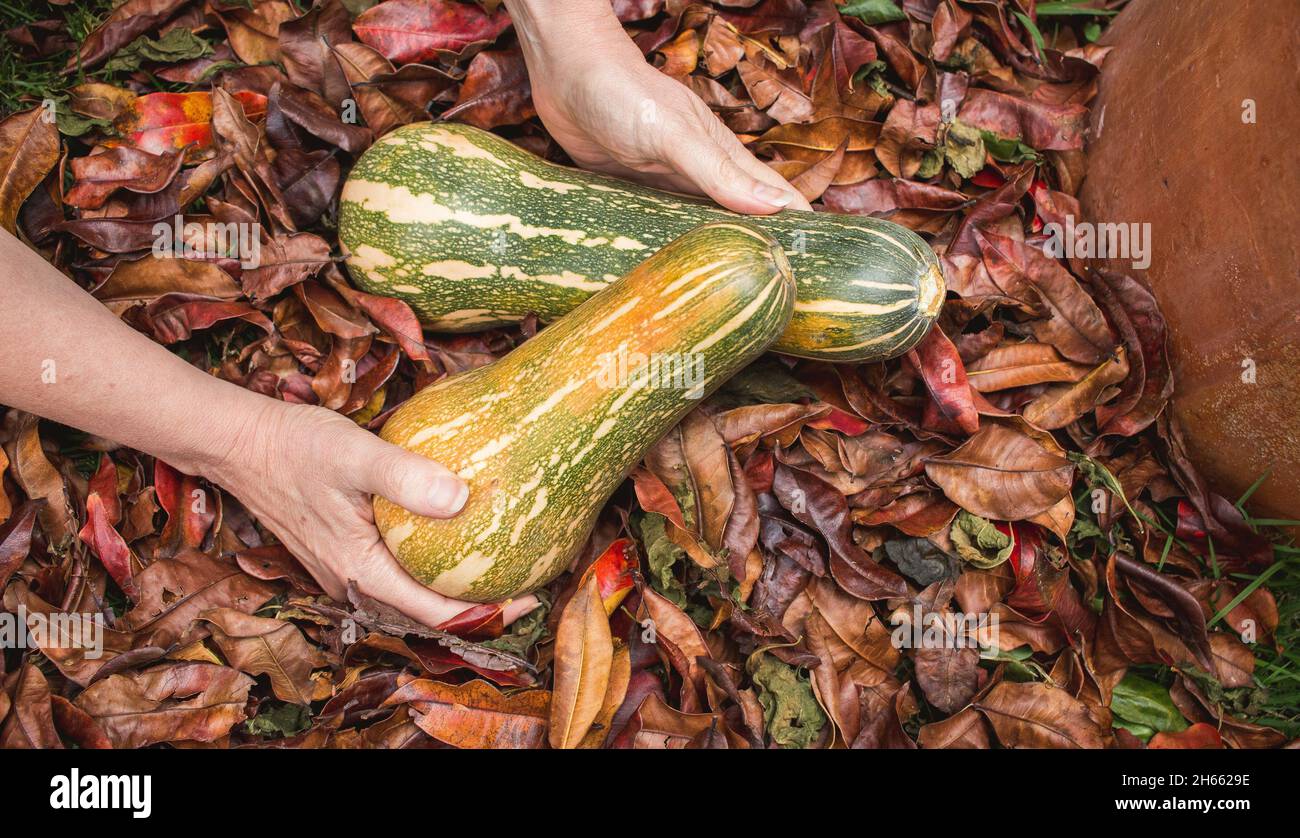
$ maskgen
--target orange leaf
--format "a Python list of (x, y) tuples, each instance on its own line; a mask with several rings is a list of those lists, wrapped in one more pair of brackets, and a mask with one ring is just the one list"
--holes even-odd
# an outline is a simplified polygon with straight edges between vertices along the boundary
[(415, 679), (398, 688), (384, 703), (389, 706), (406, 703), (415, 711), (417, 724), (427, 735), (447, 744), (463, 748), (539, 748), (544, 738), (551, 694), (543, 690), (529, 690), (505, 695), (485, 681), (476, 680), (460, 685), (452, 685), (425, 679)]
[(554, 660), (555, 677), (550, 712), (549, 740), (552, 747), (558, 749), (574, 748), (581, 741), (602, 709), (610, 678), (613, 656), (613, 647), (608, 618), (601, 599), (597, 574), (591, 574), (585, 583), (566, 604), (558, 627)]
[[(200, 151), (211, 148), (213, 140), (211, 128), (212, 109), (212, 95), (205, 90), (186, 93), (155, 93), (138, 97), (114, 123), (114, 128), (138, 148), (156, 155), (193, 145)], [(231, 94), (242, 104), (246, 116), (252, 120), (264, 115), (267, 107), (267, 97), (252, 92), (242, 91)]]

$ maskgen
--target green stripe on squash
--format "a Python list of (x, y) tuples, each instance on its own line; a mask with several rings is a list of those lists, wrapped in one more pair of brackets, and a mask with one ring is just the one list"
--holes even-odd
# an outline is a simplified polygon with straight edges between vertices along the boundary
[(461, 475), (471, 488), (468, 503), (458, 516), (444, 520), (420, 517), (382, 498), (374, 498), (375, 519), (389, 549), (414, 577), (443, 595), (476, 601), (496, 601), (542, 586), (568, 566), (583, 545), (604, 503), (648, 450), (706, 395), (760, 354), (787, 328), (795, 294), (789, 264), (779, 246), (750, 226), (716, 222), (686, 233), (495, 363), (443, 379), (422, 390), (396, 410), (380, 432), (384, 439), (436, 460)]
[[(365, 290), (406, 300), (429, 328), (441, 331), (472, 331), (519, 320), (531, 312), (548, 322), (563, 315), (674, 238), (703, 223), (742, 218), (712, 204), (609, 177), (551, 164), (488, 132), (457, 123), (417, 123), (390, 132), (362, 155), (341, 192), (339, 233), (354, 280)], [(873, 361), (895, 356), (914, 346), (927, 332), (943, 303), (944, 285), (937, 258), (921, 238), (907, 229), (877, 218), (786, 210), (776, 215), (743, 219), (783, 246), (797, 281), (797, 301), (790, 325), (773, 348), (786, 354), (832, 361)]]

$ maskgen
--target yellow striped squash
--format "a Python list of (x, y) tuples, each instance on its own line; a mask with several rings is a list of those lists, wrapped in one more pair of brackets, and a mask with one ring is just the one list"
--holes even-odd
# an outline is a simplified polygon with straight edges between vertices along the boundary
[(380, 533), (400, 563), (417, 579), (443, 595), (476, 601), (494, 601), (536, 588), (560, 573), (580, 550), (602, 506), (650, 446), (723, 381), (761, 353), (787, 328), (795, 291), (787, 259), (775, 242), (747, 225), (723, 221), (702, 226), (680, 237), (495, 363), (443, 379), (422, 390), (396, 410), (381, 431), (382, 438), (440, 462), (467, 480), (471, 495), (462, 513), (445, 521), (421, 517), (376, 496), (373, 506)]

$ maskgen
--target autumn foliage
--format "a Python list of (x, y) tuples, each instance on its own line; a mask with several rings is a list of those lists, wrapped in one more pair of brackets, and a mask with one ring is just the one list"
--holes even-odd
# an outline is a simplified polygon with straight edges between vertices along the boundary
[[(1164, 408), (1173, 388), (1160, 310), (1140, 280), (1044, 253), (1044, 226), (1078, 216), (1090, 110), (1108, 49), (1093, 42), (1105, 14), (1039, 15), (1032, 0), (614, 0), (614, 8), (648, 61), (698, 94), (732, 131), (822, 210), (880, 216), (922, 233), (941, 257), (950, 293), (938, 325), (916, 349), (885, 364), (833, 365), (769, 355), (737, 376), (658, 443), (606, 509), (581, 560), (542, 594), (547, 606), (506, 628), (498, 606), (479, 606), (441, 626), (422, 626), (361, 595), (335, 603), (232, 496), (149, 457), (8, 409), (0, 433), (0, 585), (7, 614), (103, 616), (103, 656), (92, 659), (57, 635), (1, 658), (0, 743), (5, 747), (489, 747), (617, 748), (1276, 747), (1287, 739), (1254, 705), (1256, 649), (1275, 647), (1280, 610), (1268, 587), (1247, 585), (1274, 562), (1273, 544), (1199, 478)], [(322, 0), (303, 15), (286, 0), (126, 0), (76, 46), (50, 39), (38, 23), (10, 30), (6, 49), (69, 57), (53, 123), (38, 100), (0, 122), (0, 221), (130, 324), (217, 376), (270, 397), (331, 408), (372, 429), (422, 385), (496, 359), (536, 332), (537, 324), (467, 336), (424, 334), (406, 304), (353, 289), (341, 268), (334, 223), (341, 178), (376, 137), (413, 120), (448, 118), (495, 131), (555, 161), (565, 159), (532, 110), (526, 69), (505, 10), (456, 0)], [(254, 267), (200, 239), (165, 259), (152, 256), (155, 222), (260, 224), (260, 262)]]

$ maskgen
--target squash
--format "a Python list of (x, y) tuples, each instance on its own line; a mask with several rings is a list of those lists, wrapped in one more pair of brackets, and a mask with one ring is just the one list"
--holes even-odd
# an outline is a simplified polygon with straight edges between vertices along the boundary
[[(600, 175), (551, 164), (490, 133), (456, 123), (416, 123), (392, 131), (361, 155), (341, 193), (338, 232), (353, 278), (365, 291), (406, 300), (429, 329), (452, 332), (471, 331), (520, 320), (531, 311), (547, 322), (560, 317), (677, 236), (704, 222), (742, 218), (710, 203)], [(786, 354), (831, 361), (872, 361), (893, 357), (912, 347), (924, 336), (943, 304), (944, 284), (937, 258), (921, 238), (906, 228), (876, 218), (786, 210), (774, 216), (743, 219), (784, 246), (797, 282), (797, 302), (790, 326), (774, 348)]]
[(396, 559), (418, 580), (443, 595), (476, 601), (497, 601), (543, 585), (567, 567), (583, 545), (604, 503), (648, 449), (705, 396), (768, 347), (787, 327), (795, 298), (788, 261), (777, 244), (748, 225), (716, 222), (686, 233), (495, 363), (434, 382), (398, 408), (380, 431), (383, 439), (439, 461), (467, 481), (471, 494), (461, 514), (446, 520), (421, 517), (377, 496), (373, 502), (377, 526)]

